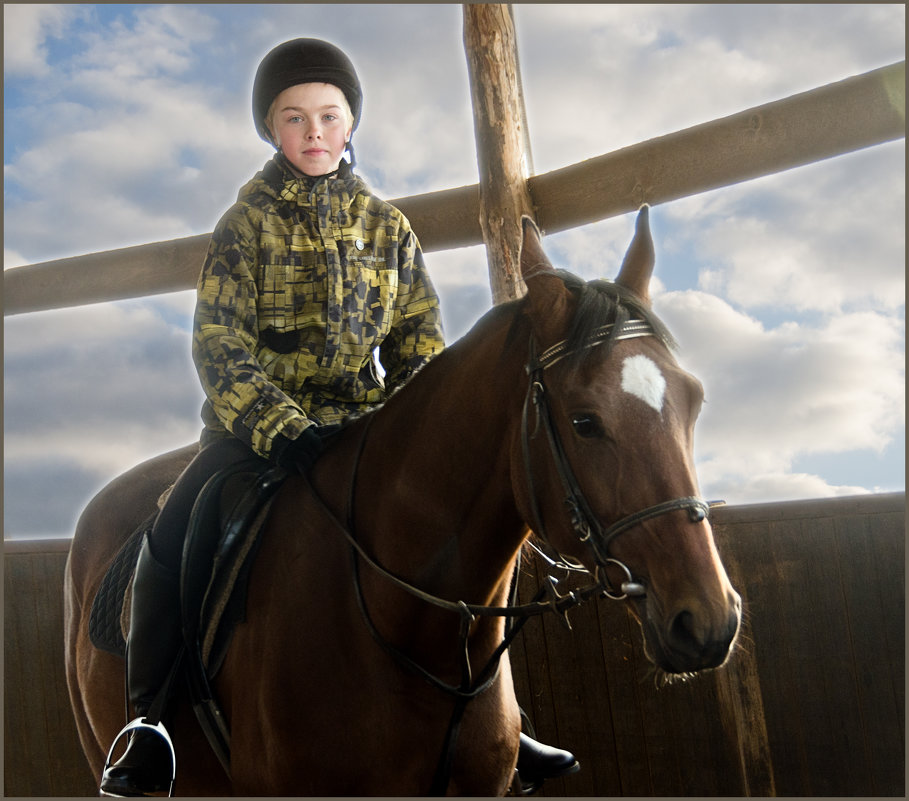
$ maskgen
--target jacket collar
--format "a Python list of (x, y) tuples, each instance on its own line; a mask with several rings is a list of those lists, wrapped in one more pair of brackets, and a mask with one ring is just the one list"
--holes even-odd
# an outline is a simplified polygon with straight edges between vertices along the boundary
[(348, 162), (342, 161), (338, 170), (328, 175), (312, 177), (306, 176), (298, 177), (290, 168), (283, 154), (277, 152), (263, 168), (240, 192), (240, 199), (264, 191), (276, 198), (300, 205), (317, 205), (317, 197), (337, 196), (341, 209), (349, 206), (355, 195), (368, 189), (361, 179), (352, 171)]

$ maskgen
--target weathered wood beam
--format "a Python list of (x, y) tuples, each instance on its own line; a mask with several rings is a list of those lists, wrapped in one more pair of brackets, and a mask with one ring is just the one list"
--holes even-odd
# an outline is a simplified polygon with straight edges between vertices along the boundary
[(527, 181), (523, 101), (520, 90), (515, 31), (509, 4), (465, 4), (463, 8), (464, 34), (473, 111), (479, 176), (479, 220), (486, 248), (493, 302), (498, 303), (522, 296), (525, 290), (519, 264), (522, 235), (521, 217), (525, 214), (534, 216)]
[[(195, 287), (207, 251), (211, 233), (60, 259), (4, 270), (3, 282), (4, 316), (188, 290)], [(422, 229), (429, 230), (430, 251), (480, 244), (482, 240), (479, 224), (479, 193), (477, 185), (391, 200), (411, 221), (423, 242)]]
[[(759, 177), (905, 137), (905, 62), (898, 62), (842, 81), (648, 141), (528, 179), (537, 219), (545, 231), (552, 233), (634, 211), (644, 199), (654, 205)], [(4, 315), (8, 315), (188, 289), (194, 287), (208, 239), (209, 234), (12, 268), (4, 272)], [(409, 218), (426, 252), (476, 245), (484, 242), (479, 220), (479, 185), (475, 185), (392, 200)]]
[(530, 179), (530, 187), (542, 229), (552, 233), (635, 211), (645, 200), (652, 206), (794, 168), (875, 145), (905, 137), (905, 61), (644, 142)]

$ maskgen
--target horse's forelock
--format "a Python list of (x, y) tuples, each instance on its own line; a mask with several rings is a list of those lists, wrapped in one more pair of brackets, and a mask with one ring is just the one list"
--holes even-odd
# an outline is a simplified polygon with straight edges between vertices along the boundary
[(614, 325), (613, 334), (604, 344), (610, 350), (614, 343), (614, 337), (622, 323), (629, 319), (643, 319), (649, 324), (660, 341), (669, 349), (675, 348), (676, 344), (670, 332), (648, 305), (632, 292), (623, 286), (614, 282), (600, 279), (587, 282), (575, 275), (565, 271), (557, 271), (568, 289), (574, 293), (577, 299), (577, 306), (567, 338), (567, 349), (571, 353), (570, 364), (577, 366), (590, 351), (582, 347), (599, 328), (610, 323)]
[[(612, 281), (597, 279), (589, 282), (566, 270), (554, 270), (556, 274), (577, 299), (577, 306), (565, 339), (569, 353), (566, 359), (567, 365), (573, 368), (578, 367), (592, 351), (584, 346), (601, 327), (610, 323), (614, 325), (613, 336), (624, 321), (631, 319), (642, 319), (650, 325), (656, 337), (670, 350), (675, 349), (677, 345), (669, 330), (646, 303), (629, 289)], [(523, 298), (493, 306), (475, 327), (480, 328), (480, 322), (491, 321), (507, 315), (512, 317), (505, 344), (509, 345), (522, 335), (526, 336), (521, 323), (527, 318), (519, 312), (525, 306)], [(615, 343), (611, 335), (603, 344), (608, 352)]]

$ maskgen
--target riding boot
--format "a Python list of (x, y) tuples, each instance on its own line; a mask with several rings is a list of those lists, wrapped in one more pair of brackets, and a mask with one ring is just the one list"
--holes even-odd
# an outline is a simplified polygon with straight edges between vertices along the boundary
[(170, 792), (175, 771), (172, 742), (159, 718), (163, 712), (163, 704), (155, 704), (156, 719), (151, 720), (147, 717), (159, 693), (168, 681), (182, 644), (179, 574), (158, 562), (153, 555), (146, 534), (138, 559), (133, 585), (127, 651), (127, 673), (128, 695), (138, 717), (125, 727), (116, 740), (130, 731), (130, 739), (126, 750), (119, 760), (104, 770), (100, 787), (101, 794), (120, 797), (157, 795)]
[(542, 744), (521, 732), (517, 765), (517, 773), (525, 794), (531, 793), (538, 789), (544, 780), (562, 777), (580, 770), (580, 764), (570, 752)]

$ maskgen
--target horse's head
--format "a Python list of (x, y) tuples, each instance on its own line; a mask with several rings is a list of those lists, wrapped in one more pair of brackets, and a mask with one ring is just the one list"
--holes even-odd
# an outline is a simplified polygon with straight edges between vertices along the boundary
[(560, 553), (574, 558), (602, 580), (610, 597), (627, 598), (642, 626), (647, 654), (659, 668), (674, 675), (717, 666), (725, 661), (739, 628), (741, 600), (730, 584), (715, 547), (706, 504), (699, 496), (693, 457), (693, 429), (704, 396), (700, 382), (680, 368), (670, 351), (671, 337), (651, 311), (648, 288), (655, 261), (646, 206), (638, 215), (636, 232), (615, 282), (584, 282), (569, 274), (555, 271), (543, 251), (538, 232), (532, 222), (525, 219), (521, 266), (528, 290), (523, 309), (532, 330), (528, 361), (529, 385), (521, 432), (512, 454), (519, 507), (530, 527)]

